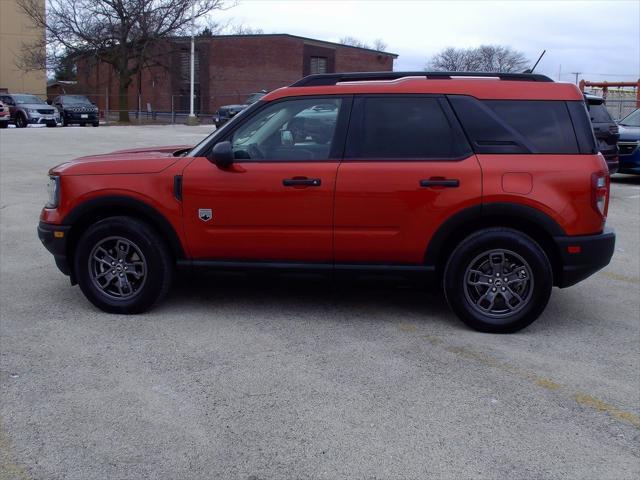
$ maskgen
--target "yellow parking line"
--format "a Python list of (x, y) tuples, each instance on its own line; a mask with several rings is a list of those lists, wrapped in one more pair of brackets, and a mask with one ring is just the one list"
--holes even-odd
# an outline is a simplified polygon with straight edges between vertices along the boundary
[(599, 276), (600, 275), (610, 278), (614, 280), (637, 284), (640, 284), (640, 278), (626, 276), (609, 272), (599, 272)]
[[(429, 334), (422, 334), (418, 336), (424, 339), (433, 345), (442, 345), (445, 351), (470, 359), (476, 360), (485, 365), (493, 368), (497, 368), (525, 379), (540, 387), (550, 391), (567, 392), (567, 387), (552, 380), (503, 361), (494, 358), (486, 354), (463, 347), (447, 345), (440, 337)], [(630, 424), (640, 430), (640, 416), (620, 409), (603, 401), (582, 392), (575, 392), (570, 397), (580, 405), (591, 408), (609, 415), (619, 421)], [(408, 333), (418, 333), (418, 327), (408, 323), (400, 323), (397, 328)]]
[(0, 479), (28, 480), (30, 478), (23, 467), (14, 462), (12, 452), (11, 443), (3, 427), (2, 420), (0, 417)]

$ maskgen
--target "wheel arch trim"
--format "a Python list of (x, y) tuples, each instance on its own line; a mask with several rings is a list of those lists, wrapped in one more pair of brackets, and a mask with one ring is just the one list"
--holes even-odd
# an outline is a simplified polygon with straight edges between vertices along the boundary
[(69, 225), (74, 231), (74, 226), (81, 224), (87, 224), (84, 220), (94, 212), (114, 209), (114, 215), (107, 215), (111, 216), (129, 213), (133, 213), (136, 217), (147, 221), (157, 228), (167, 242), (170, 249), (177, 259), (185, 258), (185, 251), (181, 241), (174, 227), (165, 216), (154, 207), (145, 202), (129, 196), (121, 195), (109, 195), (90, 199), (83, 202), (73, 208), (64, 218), (62, 222), (65, 225)]
[[(535, 237), (537, 233), (542, 233), (550, 240), (554, 237), (567, 235), (564, 229), (551, 217), (545, 213), (533, 207), (518, 204), (504, 203), (490, 203), (486, 204), (478, 204), (459, 211), (442, 223), (431, 238), (427, 246), (424, 259), (426, 265), (435, 266), (437, 270), (442, 267), (446, 259), (443, 254), (449, 254), (455, 246), (451, 240), (458, 240), (460, 236), (465, 236), (475, 230), (499, 224), (506, 227), (511, 226), (516, 229), (523, 224), (532, 226), (535, 232), (523, 232)], [(551, 249), (551, 244), (541, 246), (546, 250)], [(555, 254), (553, 250), (547, 253)], [(509, 225), (511, 221), (514, 225)]]

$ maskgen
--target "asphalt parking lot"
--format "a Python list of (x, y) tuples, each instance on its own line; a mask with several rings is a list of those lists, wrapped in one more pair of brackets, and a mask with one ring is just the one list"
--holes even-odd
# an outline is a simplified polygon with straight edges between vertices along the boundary
[(35, 234), (39, 212), (46, 199), (46, 169), (72, 157), (130, 147), (198, 142), (212, 127), (145, 126), (131, 127), (13, 129), (0, 131), (0, 478), (68, 479), (145, 478), (171, 479), (194, 478), (284, 479), (299, 478), (510, 478), (636, 479), (640, 477), (640, 178), (621, 176), (613, 181), (609, 221), (619, 235), (612, 264), (575, 288), (554, 291), (546, 312), (531, 327), (517, 334), (502, 336), (472, 332), (454, 317), (438, 294), (392, 285), (331, 286), (330, 282), (210, 278), (179, 282), (164, 303), (149, 313), (134, 317), (109, 315), (94, 309), (57, 269)]

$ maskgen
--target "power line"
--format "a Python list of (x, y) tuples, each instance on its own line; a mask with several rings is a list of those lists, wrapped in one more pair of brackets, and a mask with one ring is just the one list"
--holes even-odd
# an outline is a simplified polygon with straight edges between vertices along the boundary
[[(640, 78), (640, 73), (636, 74), (632, 74), (606, 73), (581, 72), (578, 72), (582, 75), (601, 76), (618, 76)], [(566, 72), (561, 74), (562, 76), (566, 75), (575, 74), (575, 72)]]

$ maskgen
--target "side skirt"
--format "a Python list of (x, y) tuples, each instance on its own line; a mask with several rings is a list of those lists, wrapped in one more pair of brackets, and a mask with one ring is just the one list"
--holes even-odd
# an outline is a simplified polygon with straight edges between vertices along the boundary
[(179, 260), (177, 264), (178, 268), (190, 270), (197, 272), (226, 272), (230, 271), (239, 272), (256, 272), (289, 273), (336, 274), (349, 274), (359, 276), (397, 276), (406, 278), (431, 280), (435, 278), (435, 267), (426, 265), (386, 264), (363, 264), (295, 262), (243, 261), (199, 260)]

